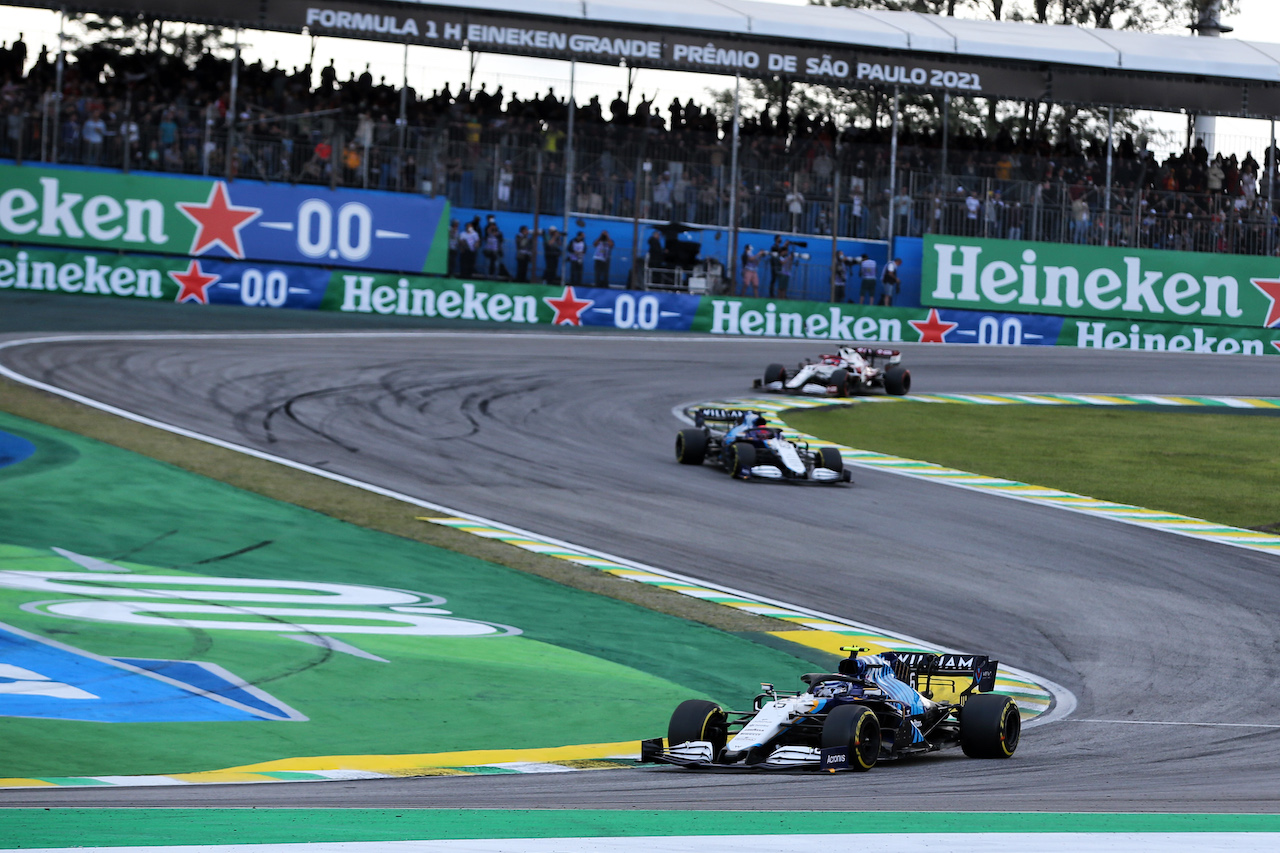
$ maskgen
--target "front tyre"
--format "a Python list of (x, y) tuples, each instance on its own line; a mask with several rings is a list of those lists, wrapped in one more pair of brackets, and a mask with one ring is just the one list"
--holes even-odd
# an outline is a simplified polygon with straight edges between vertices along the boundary
[(841, 397), (845, 397), (850, 396), (849, 379), (849, 375), (847, 371), (843, 369), (837, 369), (832, 372), (827, 380), (827, 386), (835, 388), (834, 396)]
[(870, 708), (860, 705), (840, 705), (830, 712), (824, 722), (821, 735), (822, 748), (848, 747), (848, 769), (864, 772), (873, 768), (879, 757), (881, 746), (881, 731), (878, 719)]
[(705, 459), (707, 447), (707, 438), (705, 430), (694, 428), (680, 430), (677, 436), (675, 448), (676, 459), (679, 463), (689, 465), (701, 465)]
[(774, 363), (767, 366), (764, 373), (764, 383), (766, 386), (774, 382), (785, 382), (785, 367), (781, 364)]
[(755, 467), (757, 460), (756, 448), (748, 442), (736, 442), (728, 448), (728, 472), (734, 477), (748, 478), (751, 467)]
[(695, 741), (710, 741), (713, 748), (713, 756), (718, 756), (727, 743), (727, 715), (716, 703), (707, 700), (691, 699), (683, 702), (675, 709), (669, 722), (667, 742), (669, 748), (684, 743)]
[(887, 395), (904, 396), (910, 391), (911, 383), (910, 371), (901, 365), (891, 365), (884, 374), (884, 385)]
[(963, 752), (971, 758), (1010, 758), (1016, 750), (1020, 739), (1021, 717), (1017, 706), (1012, 698), (999, 694), (989, 693), (969, 696), (960, 712), (960, 742)]
[(844, 467), (843, 460), (839, 451), (833, 447), (821, 447), (818, 452), (819, 457), (818, 459), (819, 467), (839, 472), (844, 472)]

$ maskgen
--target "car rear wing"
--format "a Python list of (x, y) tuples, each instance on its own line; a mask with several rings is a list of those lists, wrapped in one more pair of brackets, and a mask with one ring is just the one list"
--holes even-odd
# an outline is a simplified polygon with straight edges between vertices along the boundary
[(895, 363), (901, 360), (901, 351), (896, 349), (859, 346), (854, 349), (865, 358), (870, 359), (875, 359), (880, 358), (889, 359), (890, 363)]
[(994, 690), (996, 674), (1000, 663), (984, 655), (945, 653), (939, 654), (923, 652), (895, 652), (896, 659), (906, 664), (907, 668), (916, 678), (918, 683), (922, 683), (927, 687), (930, 680), (934, 677), (953, 677), (968, 676), (972, 678), (973, 684), (963, 692), (970, 693), (976, 688), (977, 692), (984, 693)]
[(701, 427), (707, 422), (734, 424), (741, 422), (748, 414), (754, 414), (764, 417), (765, 413), (760, 411), (741, 409), (713, 408), (695, 408), (692, 413), (696, 426)]

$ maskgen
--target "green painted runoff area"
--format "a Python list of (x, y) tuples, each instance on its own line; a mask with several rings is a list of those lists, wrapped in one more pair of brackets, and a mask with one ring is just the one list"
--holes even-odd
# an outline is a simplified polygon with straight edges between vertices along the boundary
[[(1280, 832), (1280, 816), (1243, 814), (1157, 814), (733, 811), (360, 809), (111, 809), (108, 820), (101, 809), (0, 809), (0, 840), (12, 847), (32, 847), (220, 844), (321, 843), (452, 839), (865, 833), (1005, 833)], [(863, 776), (832, 776), (832, 784), (861, 784)]]
[(1275, 453), (1278, 422), (1275, 417), (1237, 414), (1227, 408), (1193, 412), (1136, 410), (1126, 407), (1013, 405), (985, 406), (930, 404), (910, 400), (788, 411), (784, 420), (797, 430), (851, 447), (931, 462), (966, 471), (1194, 517), (1239, 527), (1276, 529), (1280, 522), (1280, 456)]
[[(205, 606), (216, 586), (198, 583), (201, 577), (279, 581), (250, 594), (298, 595), (297, 583), (328, 582), (411, 592), (422, 599), (417, 606), (446, 611), (449, 617), (518, 628), (519, 635), (469, 637), (339, 632), (331, 635), (384, 662), (298, 642), (273, 629), (272, 618), (229, 608), (201, 617), (246, 623), (228, 628), (175, 626), (161, 613), (143, 624), (99, 622), (48, 613), (50, 601), (95, 602), (93, 593), (0, 588), (0, 623), (100, 656), (210, 662), (219, 665), (305, 715), (308, 721), (114, 723), (5, 718), (0, 777), (179, 774), (302, 756), (409, 754), (623, 742), (664, 735), (670, 712), (682, 699), (707, 696), (734, 706), (746, 705), (761, 680), (788, 683), (813, 664), (748, 639), (435, 547), (351, 525), (295, 506), (271, 500), (87, 438), (0, 413), (0, 429), (35, 443), (36, 455), (0, 471), (0, 569), (91, 573), (51, 550), (57, 548), (111, 562), (132, 572), (128, 585), (146, 588), (146, 575), (191, 575), (196, 582), (168, 600)], [(302, 621), (378, 626), (378, 618), (345, 613), (379, 609), (349, 603)], [(179, 817), (162, 838), (190, 837)], [(35, 835), (4, 833), (29, 843)]]

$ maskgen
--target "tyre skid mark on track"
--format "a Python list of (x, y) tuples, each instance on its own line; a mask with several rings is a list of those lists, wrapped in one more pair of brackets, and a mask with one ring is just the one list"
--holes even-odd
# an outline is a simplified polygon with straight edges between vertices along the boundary
[[(787, 435), (820, 446), (837, 446), (847, 465), (886, 472), (1097, 517), (1122, 523), (1215, 543), (1280, 556), (1280, 535), (1228, 526), (1184, 515), (1113, 502), (1051, 488), (948, 468), (938, 464), (844, 446), (800, 432), (782, 423)], [(678, 407), (676, 416), (689, 421), (689, 412), (698, 407), (744, 408), (770, 412), (778, 423), (784, 410), (867, 403), (952, 403), (990, 405), (1025, 403), (1102, 406), (1127, 405), (1214, 406), (1235, 409), (1280, 409), (1280, 398), (1194, 397), (1161, 397), (1142, 395), (1081, 395), (1047, 394), (1022, 395), (937, 394), (910, 398), (865, 397), (855, 401), (825, 398), (733, 398)]]
[[(813, 641), (824, 635), (838, 637), (837, 642), (882, 641), (884, 648), (907, 648), (946, 652), (956, 651), (831, 615), (735, 590), (497, 523), (486, 518), (465, 513), (389, 489), (155, 419), (37, 380), (0, 364), (0, 374), (11, 380), (141, 424), (247, 455), (407, 503), (438, 515), (423, 519), (495, 538), (541, 553), (583, 559), (582, 565), (613, 572), (634, 581), (654, 583), (703, 592), (713, 600), (738, 601), (747, 606), (762, 608), (771, 615), (785, 610)], [(1066, 718), (1076, 708), (1076, 698), (1069, 690), (1048, 680), (1016, 669), (1001, 667), (1001, 679), (1026, 706), (1027, 728)], [(0, 779), (0, 787), (77, 785), (188, 784), (198, 775), (204, 781), (306, 781), (299, 774), (315, 779), (354, 778), (383, 778), (372, 771), (344, 770), (332, 771), (291, 771), (292, 778), (239, 778), (244, 772), (236, 769), (235, 778), (212, 779), (212, 775), (231, 771), (158, 777), (98, 777), (91, 779)], [(151, 341), (181, 339), (181, 335), (149, 334), (133, 336), (76, 335), (41, 337), (0, 343), (0, 350), (23, 345), (128, 338)], [(206, 337), (259, 338), (263, 335), (215, 334)], [(443, 775), (467, 774), (467, 769), (443, 768)], [(393, 759), (397, 756), (354, 756), (374, 760)], [(796, 400), (779, 408), (796, 408)], [(806, 402), (820, 405), (831, 401), (814, 400)], [(332, 776), (336, 773), (358, 775)]]

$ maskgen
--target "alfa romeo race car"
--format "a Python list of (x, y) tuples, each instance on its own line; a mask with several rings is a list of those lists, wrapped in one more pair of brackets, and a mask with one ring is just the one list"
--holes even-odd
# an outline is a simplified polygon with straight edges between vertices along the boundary
[(806, 442), (793, 441), (784, 437), (781, 429), (769, 426), (762, 413), (748, 410), (700, 408), (693, 411), (696, 426), (678, 431), (675, 448), (676, 460), (682, 464), (700, 465), (709, 458), (716, 461), (735, 478), (822, 483), (851, 482), (851, 477), (838, 450), (833, 447), (810, 448)]
[[(858, 657), (865, 648), (845, 647), (850, 656), (840, 662), (837, 673), (811, 673), (800, 676), (807, 688), (800, 692), (783, 692), (763, 683), (750, 712), (726, 711), (714, 702), (694, 698), (678, 705), (671, 717), (665, 747), (661, 737), (642, 741), (642, 761), (673, 764), (691, 768), (869, 770), (879, 761), (917, 755), (958, 746), (972, 758), (1009, 758), (1017, 751), (1021, 728), (1020, 712), (1013, 698), (992, 692), (999, 662), (980, 655), (885, 652)], [(934, 700), (935, 688), (951, 696), (949, 701)]]
[(901, 354), (899, 350), (859, 346), (855, 347), (841, 347), (837, 354), (823, 354), (817, 362), (807, 360), (791, 370), (780, 364), (771, 364), (766, 368), (764, 378), (753, 380), (753, 387), (780, 393), (843, 397), (850, 396), (875, 388), (883, 388), (887, 394), (900, 396), (909, 393), (911, 382), (910, 371), (901, 364)]

